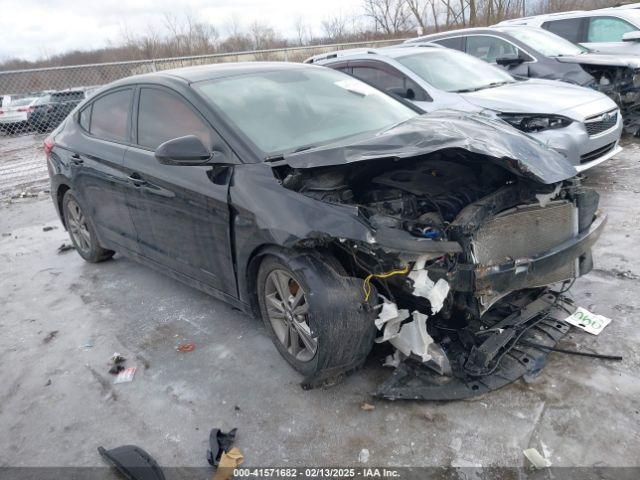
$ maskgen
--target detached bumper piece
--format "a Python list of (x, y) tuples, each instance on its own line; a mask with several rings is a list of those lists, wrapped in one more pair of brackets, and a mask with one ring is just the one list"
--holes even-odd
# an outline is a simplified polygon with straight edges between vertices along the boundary
[(452, 362), (453, 376), (443, 376), (410, 358), (401, 363), (387, 380), (377, 388), (375, 396), (393, 400), (400, 399), (423, 400), (458, 400), (480, 395), (501, 388), (527, 374), (535, 375), (544, 367), (549, 351), (543, 348), (532, 347), (527, 344), (538, 344), (552, 349), (569, 330), (570, 325), (563, 321), (575, 310), (573, 302), (556, 293), (547, 291), (540, 294), (528, 293), (508, 305), (516, 310), (505, 317), (501, 308), (497, 307), (488, 312), (483, 319), (461, 331), (457, 340), (446, 347), (449, 358), (456, 359)]

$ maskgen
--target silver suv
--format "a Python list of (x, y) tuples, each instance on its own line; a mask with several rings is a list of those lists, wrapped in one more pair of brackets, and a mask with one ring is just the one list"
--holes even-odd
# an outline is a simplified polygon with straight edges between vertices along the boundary
[(565, 155), (581, 172), (609, 159), (622, 149), (618, 144), (623, 126), (618, 107), (610, 98), (599, 92), (557, 81), (538, 79), (517, 79), (502, 70), (464, 53), (434, 45), (411, 45), (407, 44), (379, 49), (361, 49), (347, 50), (314, 56), (305, 62), (326, 66), (346, 72), (378, 88), (408, 100), (428, 112), (445, 109), (452, 109), (470, 112), (484, 112), (500, 118)]
[(640, 5), (634, 4), (617, 7), (586, 11), (573, 11), (525, 17), (501, 22), (497, 25), (523, 25), (540, 27), (558, 35), (574, 43), (579, 44), (599, 52), (613, 54), (640, 55)]

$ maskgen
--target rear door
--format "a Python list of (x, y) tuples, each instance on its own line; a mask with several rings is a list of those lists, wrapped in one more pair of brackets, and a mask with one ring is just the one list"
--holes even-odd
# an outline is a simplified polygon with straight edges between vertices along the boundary
[(121, 246), (131, 250), (136, 250), (136, 235), (126, 202), (125, 192), (128, 180), (123, 167), (125, 152), (131, 139), (131, 113), (134, 89), (130, 87), (108, 91), (84, 107), (62, 132), (63, 140), (64, 148), (68, 150), (68, 162), (74, 189), (82, 205), (87, 209), (99, 237), (105, 246)]
[(138, 89), (134, 119), (136, 139), (125, 155), (125, 167), (130, 180), (128, 194), (131, 213), (138, 235), (138, 240), (145, 257), (235, 297), (237, 293), (231, 252), (230, 219), (228, 192), (233, 167), (194, 166), (174, 166), (161, 164), (155, 159), (154, 151), (161, 143), (186, 135), (197, 135), (209, 149), (220, 151), (224, 162), (233, 163), (236, 157), (193, 105), (172, 89), (155, 86), (142, 86)]

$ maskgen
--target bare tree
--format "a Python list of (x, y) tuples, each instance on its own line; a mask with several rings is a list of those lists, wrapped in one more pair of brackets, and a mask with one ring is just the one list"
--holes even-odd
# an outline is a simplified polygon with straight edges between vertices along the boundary
[(388, 35), (396, 35), (409, 31), (413, 26), (413, 20), (410, 12), (405, 0), (364, 0), (364, 5), (365, 15), (373, 21), (375, 30), (378, 30)]
[(308, 45), (312, 40), (313, 36), (311, 28), (302, 16), (298, 15), (294, 20), (294, 28), (296, 32), (296, 40), (299, 46)]
[(343, 41), (346, 39), (348, 32), (348, 19), (341, 13), (326, 17), (322, 22), (322, 27), (324, 35), (330, 42), (338, 42)]

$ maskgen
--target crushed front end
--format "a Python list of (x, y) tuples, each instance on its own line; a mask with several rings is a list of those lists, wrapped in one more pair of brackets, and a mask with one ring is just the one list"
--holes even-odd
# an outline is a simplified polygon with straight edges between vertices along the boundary
[[(367, 242), (323, 236), (323, 251), (339, 262), (346, 275), (363, 279), (363, 307), (376, 310), (377, 343), (389, 343), (395, 351), (385, 362), (397, 368), (376, 393), (381, 397), (440, 400), (465, 398), (499, 388), (529, 373), (541, 370), (549, 350), (570, 328), (563, 320), (573, 312), (573, 304), (562, 295), (562, 288), (592, 268), (591, 247), (604, 229), (605, 216), (598, 211), (598, 193), (580, 185), (579, 180), (566, 169), (566, 161), (553, 152), (540, 150), (537, 164), (523, 157), (521, 146), (530, 147), (529, 140), (512, 139), (510, 156), (499, 157), (458, 144), (457, 148), (434, 149), (400, 158), (299, 169), (280, 169), (283, 186), (326, 203), (356, 205), (359, 218), (373, 232)], [(380, 149), (369, 149), (370, 155), (381, 155)]]

